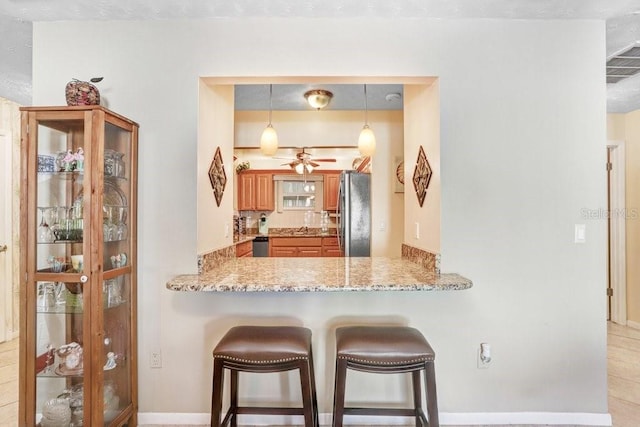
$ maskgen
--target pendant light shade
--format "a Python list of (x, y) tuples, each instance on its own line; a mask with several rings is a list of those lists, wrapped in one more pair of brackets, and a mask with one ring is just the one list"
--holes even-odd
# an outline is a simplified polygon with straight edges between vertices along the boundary
[(277, 134), (270, 122), (263, 132), (260, 141), (260, 147), (263, 154), (267, 156), (273, 156), (277, 152), (278, 146), (278, 141)]
[(373, 131), (368, 124), (368, 117), (367, 94), (366, 83), (364, 86), (365, 114), (365, 123), (360, 133), (358, 141), (358, 148), (360, 152), (363, 156), (372, 156), (375, 152), (376, 146), (376, 142), (375, 135)]
[(264, 130), (260, 139), (260, 147), (263, 154), (267, 156), (273, 156), (277, 152), (278, 146), (278, 141), (277, 134), (271, 123), (272, 115), (272, 84), (269, 87), (269, 99), (270, 103), (269, 114), (269, 122), (267, 126)]
[(376, 146), (376, 142), (375, 135), (369, 126), (365, 124), (360, 133), (358, 141), (358, 148), (360, 152), (363, 156), (372, 156), (375, 152)]

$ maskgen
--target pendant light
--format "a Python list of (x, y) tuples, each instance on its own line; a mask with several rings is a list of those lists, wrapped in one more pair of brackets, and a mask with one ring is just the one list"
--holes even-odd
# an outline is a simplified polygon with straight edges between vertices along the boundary
[(263, 154), (267, 156), (273, 156), (277, 151), (278, 147), (278, 143), (277, 134), (271, 123), (272, 119), (272, 86), (270, 83), (269, 88), (269, 99), (270, 103), (269, 114), (269, 122), (267, 126), (264, 130), (261, 136), (260, 141), (260, 147)]
[(365, 110), (365, 123), (360, 133), (358, 141), (358, 148), (360, 152), (364, 156), (372, 156), (375, 152), (376, 147), (376, 143), (375, 136), (372, 130), (368, 124), (368, 118), (367, 95), (367, 88), (365, 83), (364, 88)]

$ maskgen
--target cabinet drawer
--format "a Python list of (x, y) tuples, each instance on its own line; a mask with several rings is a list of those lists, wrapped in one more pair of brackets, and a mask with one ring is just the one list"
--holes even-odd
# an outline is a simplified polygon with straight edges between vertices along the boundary
[(324, 237), (322, 242), (323, 246), (338, 246), (338, 238), (336, 237)]
[(277, 247), (271, 247), (270, 254), (271, 257), (296, 257), (297, 255), (297, 248), (295, 247), (279, 247), (275, 246)]
[(324, 246), (322, 249), (322, 256), (325, 257), (343, 257), (343, 253), (342, 252), (339, 248), (338, 246)]
[(320, 247), (299, 247), (298, 250), (298, 257), (321, 257), (322, 255), (322, 248)]
[(271, 246), (275, 247), (282, 246), (291, 246), (295, 247), (310, 246), (315, 246), (322, 247), (322, 238), (318, 237), (272, 237), (270, 240)]

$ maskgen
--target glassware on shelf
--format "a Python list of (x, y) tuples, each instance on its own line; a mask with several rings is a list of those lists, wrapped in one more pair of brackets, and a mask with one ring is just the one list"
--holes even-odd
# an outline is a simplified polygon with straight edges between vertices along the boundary
[(56, 427), (69, 426), (72, 418), (72, 412), (69, 399), (62, 397), (58, 397), (47, 400), (44, 404), (42, 410), (42, 416), (39, 425), (43, 427)]
[(37, 297), (37, 306), (40, 311), (49, 311), (55, 307), (55, 288), (53, 282), (38, 282)]
[(103, 233), (104, 241), (106, 242), (118, 240), (117, 235), (118, 228), (114, 220), (114, 212), (118, 206), (107, 205), (109, 206), (104, 206), (104, 213), (105, 215), (103, 219)]
[(115, 177), (119, 177), (124, 178), (125, 176), (125, 172), (124, 153), (119, 152), (115, 152), (113, 155), (114, 171), (113, 169), (114, 175)]
[(116, 162), (115, 156), (116, 152), (111, 149), (104, 149), (104, 176), (111, 176), (111, 177), (115, 176)]
[(43, 207), (37, 207), (40, 211), (41, 217), (41, 221), (38, 227), (37, 232), (37, 243), (50, 243), (54, 241), (55, 237), (52, 231), (47, 222), (46, 213), (49, 208)]
[(67, 294), (68, 292), (64, 283), (62, 282), (56, 282), (54, 287), (55, 303), (56, 306), (61, 306), (66, 305), (67, 298)]
[(115, 217), (116, 232), (115, 233), (116, 237), (115, 240), (125, 240), (128, 236), (128, 229), (126, 223), (126, 207), (122, 206), (114, 206), (116, 216)]

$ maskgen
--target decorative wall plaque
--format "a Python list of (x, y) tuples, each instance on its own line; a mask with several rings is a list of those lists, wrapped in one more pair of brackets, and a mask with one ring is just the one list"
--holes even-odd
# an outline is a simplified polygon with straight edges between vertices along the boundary
[(226, 174), (224, 170), (224, 166), (222, 161), (221, 152), (219, 146), (217, 148), (208, 173), (213, 190), (216, 201), (218, 207), (220, 206), (227, 180)]
[(425, 154), (423, 147), (421, 145), (420, 147), (417, 160), (413, 176), (413, 183), (420, 207), (422, 207), (424, 202), (431, 177), (433, 173)]

